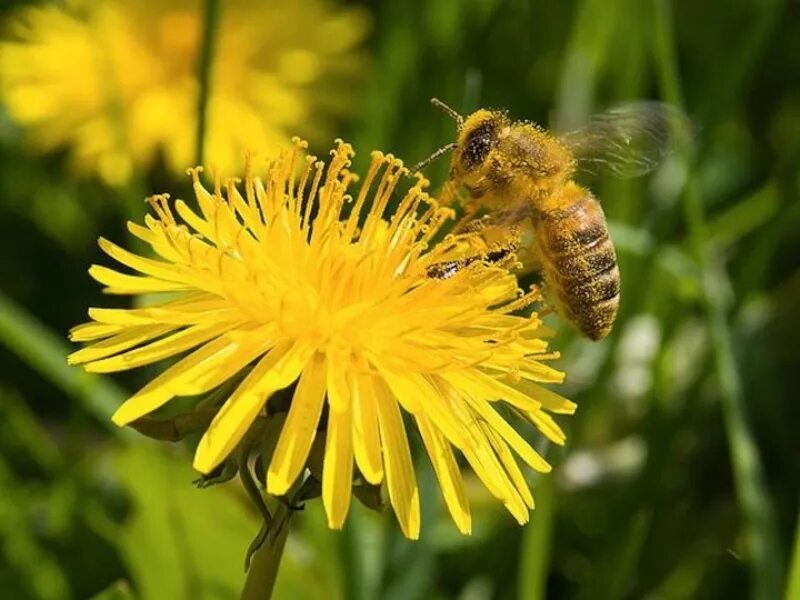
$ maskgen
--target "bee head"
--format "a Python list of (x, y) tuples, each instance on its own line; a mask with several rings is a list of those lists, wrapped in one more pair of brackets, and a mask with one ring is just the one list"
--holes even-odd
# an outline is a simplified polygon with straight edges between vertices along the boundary
[(481, 109), (464, 118), (454, 110), (444, 103), (435, 98), (430, 101), (454, 119), (457, 127), (457, 137), (456, 141), (441, 148), (429, 157), (414, 167), (412, 171), (417, 171), (444, 154), (453, 151), (453, 157), (450, 177), (461, 183), (468, 184), (468, 180), (481, 177), (483, 173), (483, 166), (487, 163), (487, 159), (499, 140), (500, 134), (504, 127), (508, 125), (508, 120), (504, 112)]
[(460, 169), (466, 174), (472, 173), (481, 168), (498, 141), (500, 132), (506, 121), (505, 115), (499, 112), (481, 109), (468, 116), (459, 129), (454, 156), (454, 168)]

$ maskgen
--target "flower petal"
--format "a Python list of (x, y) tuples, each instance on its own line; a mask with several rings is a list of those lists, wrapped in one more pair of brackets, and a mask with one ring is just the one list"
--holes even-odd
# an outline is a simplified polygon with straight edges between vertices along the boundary
[(520, 456), (527, 464), (537, 471), (545, 473), (553, 470), (549, 463), (524, 440), (487, 402), (472, 397), (468, 394), (463, 395), (478, 415), (486, 421)]
[(411, 373), (404, 375), (397, 375), (382, 369), (381, 374), (392, 391), (406, 410), (413, 408), (424, 411), (446, 436), (451, 443), (460, 448), (468, 444), (468, 437), (455, 418), (453, 407), (433, 383), (421, 375)]
[(322, 483), (322, 497), (327, 516), (328, 526), (334, 529), (342, 529), (351, 501), (353, 470), (352, 427), (352, 413), (349, 407), (341, 411), (330, 410), (328, 414), (328, 421)]
[(206, 392), (223, 382), (245, 367), (248, 363), (271, 347), (274, 343), (270, 334), (271, 326), (267, 326), (248, 331), (248, 336), (244, 341), (237, 339), (236, 332), (230, 332), (206, 344), (170, 367), (146, 385), (119, 408), (111, 418), (119, 426), (125, 425), (156, 409), (177, 395), (194, 395)]
[(540, 402), (544, 409), (556, 414), (565, 414), (570, 415), (575, 413), (577, 406), (575, 403), (543, 386), (528, 380), (522, 379), (509, 385)]
[(353, 417), (353, 431), (354, 453), (357, 465), (361, 473), (368, 482), (375, 485), (380, 484), (383, 478), (383, 469), (381, 457), (381, 443), (379, 431), (375, 394), (370, 376), (364, 375), (355, 375), (353, 379), (352, 397)]
[(317, 431), (326, 392), (326, 361), (324, 355), (316, 354), (307, 361), (293, 396), (290, 409), (268, 469), (266, 485), (269, 493), (277, 496), (284, 495), (302, 472)]
[(241, 324), (223, 321), (218, 323), (202, 324), (189, 327), (135, 349), (107, 358), (92, 361), (85, 365), (85, 371), (95, 373), (107, 373), (127, 370), (152, 363), (175, 355), (200, 345)]
[(526, 504), (531, 510), (535, 506), (533, 497), (528, 484), (513, 455), (505, 441), (491, 428), (484, 424), (483, 429), (487, 438), (491, 444), (515, 487)]
[(457, 527), (462, 534), (470, 534), (472, 526), (469, 504), (460, 471), (450, 445), (423, 412), (415, 416), (422, 439), (439, 481), (442, 493), (449, 511)]
[(128, 328), (113, 336), (71, 353), (67, 358), (68, 364), (79, 364), (104, 358), (118, 353), (158, 337), (175, 329), (175, 326), (154, 324)]
[(285, 343), (272, 349), (267, 355), (262, 358), (225, 403), (198, 444), (193, 465), (196, 470), (207, 473), (214, 469), (233, 449), (247, 430), (271, 394), (291, 384), (300, 374), (307, 363), (314, 349), (308, 344), (299, 342), (292, 344)]
[(347, 411), (351, 410), (351, 392), (348, 383), (348, 370), (345, 368), (346, 360), (341, 353), (329, 351), (327, 363), (327, 378), (328, 400), (329, 407), (333, 411)]
[(411, 539), (418, 539), (420, 526), (420, 513), (419, 494), (406, 433), (399, 407), (396, 400), (386, 386), (379, 383), (375, 387), (377, 392), (376, 399), (378, 418), (383, 446), (383, 453), (389, 496), (404, 535)]
[(189, 289), (187, 285), (183, 283), (172, 282), (148, 276), (140, 276), (125, 274), (101, 265), (92, 265), (89, 270), (90, 277), (108, 287), (104, 289), (104, 293), (117, 294), (133, 294), (178, 291)]
[(78, 325), (70, 329), (69, 334), (69, 339), (74, 342), (83, 342), (106, 338), (116, 335), (124, 331), (124, 327), (117, 324), (110, 324), (94, 322), (89, 322)]
[(542, 410), (536, 411), (524, 411), (523, 413), (527, 419), (531, 421), (548, 439), (559, 446), (563, 446), (566, 440), (566, 436), (561, 428), (551, 416)]

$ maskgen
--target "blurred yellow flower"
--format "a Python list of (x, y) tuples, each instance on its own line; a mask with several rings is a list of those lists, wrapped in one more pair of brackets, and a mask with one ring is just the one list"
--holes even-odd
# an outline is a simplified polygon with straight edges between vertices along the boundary
[[(492, 494), (501, 500), (520, 523), (526, 522), (535, 503), (512, 450), (533, 469), (546, 473), (551, 467), (494, 408), (503, 405), (538, 428), (549, 440), (562, 445), (566, 437), (549, 413), (572, 414), (576, 405), (535, 382), (561, 382), (564, 374), (544, 364), (558, 355), (547, 352), (546, 331), (536, 314), (526, 317), (511, 314), (537, 300), (535, 292), (520, 294), (516, 278), (503, 264), (455, 258), (469, 240), (454, 235), (427, 249), (451, 214), (425, 193), (426, 180), (408, 178), (401, 161), (377, 152), (354, 201), (347, 193), (356, 176), (348, 171), (353, 148), (339, 141), (327, 166), (306, 154), (300, 141), (269, 164), (264, 180), (253, 176), (248, 165), (241, 195), (237, 179), (217, 180), (211, 193), (200, 183), (199, 168), (190, 170), (200, 212), (178, 199), (172, 206), (166, 195), (151, 198), (156, 217), (146, 216), (145, 226), (129, 223), (130, 232), (153, 248), (159, 259), (140, 257), (102, 238), (99, 245), (111, 258), (141, 274), (133, 275), (94, 265), (89, 273), (113, 294), (171, 293), (167, 301), (143, 309), (91, 308), (91, 322), (72, 329), (72, 341), (93, 343), (68, 357), (95, 374), (122, 371), (192, 351), (155, 378), (119, 408), (112, 419), (121, 426), (132, 422), (178, 396), (204, 395), (250, 365), (251, 369), (217, 413), (198, 445), (193, 466), (207, 474), (230, 454), (275, 392), (296, 383), (289, 410), (267, 472), (266, 491), (283, 496), (303, 473), (319, 428), (325, 439), (321, 494), (331, 528), (342, 528), (350, 504), (355, 465), (363, 479), (375, 485), (384, 481), (404, 535), (417, 539), (421, 520), (418, 492), (405, 425), (414, 422), (430, 457), (447, 505), (460, 532), (471, 532), (470, 512), (454, 448), (458, 449)], [(393, 201), (397, 185), (413, 180), (396, 205)]]
[[(149, 167), (162, 152), (168, 167), (177, 173), (194, 160), (199, 88), (197, 74), (203, 24), (202, 0), (129, 1), (125, 0), (67, 0), (57, 4), (23, 8), (9, 23), (10, 36), (0, 43), (0, 95), (14, 119), (29, 128), (31, 141), (43, 150), (71, 145), (74, 164), (82, 172), (96, 172), (109, 183), (125, 183), (135, 167)], [(229, 172), (240, 164), (242, 147), (260, 153), (275, 152), (288, 136), (287, 131), (297, 131), (313, 140), (329, 138), (327, 124), (331, 116), (345, 113), (353, 82), (362, 70), (363, 57), (355, 50), (367, 31), (368, 16), (360, 9), (335, 7), (329, 0), (274, 0), (259, 2), (232, 0), (221, 3), (207, 113), (206, 162)]]

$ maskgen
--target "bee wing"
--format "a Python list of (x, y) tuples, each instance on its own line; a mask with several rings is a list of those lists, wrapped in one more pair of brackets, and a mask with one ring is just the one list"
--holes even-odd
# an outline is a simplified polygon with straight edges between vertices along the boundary
[(638, 177), (655, 169), (668, 154), (690, 137), (691, 125), (685, 114), (675, 106), (657, 101), (645, 101), (621, 104), (593, 116), (585, 126), (560, 136), (560, 140), (568, 147), (575, 157), (581, 170), (592, 173), (607, 171), (621, 178)]

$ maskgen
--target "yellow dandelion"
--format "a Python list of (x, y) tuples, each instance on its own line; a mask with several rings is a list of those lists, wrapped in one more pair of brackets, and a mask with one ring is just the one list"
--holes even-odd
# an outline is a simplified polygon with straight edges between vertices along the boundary
[(348, 512), (354, 475), (376, 485), (385, 482), (390, 502), (406, 537), (419, 537), (420, 505), (406, 427), (415, 424), (431, 460), (448, 508), (460, 532), (471, 532), (471, 517), (456, 451), (521, 524), (527, 521), (534, 501), (516, 456), (539, 473), (551, 468), (498, 411), (501, 403), (534, 425), (551, 441), (561, 445), (566, 438), (550, 413), (572, 414), (576, 405), (538, 384), (562, 382), (563, 374), (545, 363), (558, 355), (548, 352), (545, 329), (535, 313), (526, 317), (513, 314), (536, 299), (535, 293), (521, 294), (515, 277), (503, 266), (479, 260), (448, 261), (460, 245), (453, 235), (428, 249), (451, 214), (425, 193), (426, 180), (410, 178), (399, 160), (377, 152), (354, 200), (347, 192), (357, 177), (348, 170), (353, 148), (339, 141), (327, 166), (306, 154), (300, 141), (269, 163), (265, 178), (254, 177), (248, 165), (243, 187), (237, 179), (217, 180), (211, 192), (200, 183), (199, 168), (190, 170), (199, 212), (180, 200), (170, 203), (166, 195), (150, 199), (156, 215), (145, 217), (145, 226), (129, 223), (129, 231), (151, 247), (159, 258), (140, 257), (103, 238), (99, 245), (111, 258), (140, 274), (128, 274), (95, 264), (89, 273), (112, 294), (171, 293), (164, 302), (141, 309), (91, 308), (91, 322), (72, 329), (71, 340), (92, 343), (68, 357), (91, 372), (106, 373), (133, 368), (188, 352), (124, 403), (112, 418), (123, 426), (159, 408), (174, 397), (202, 395), (250, 368), (218, 412), (197, 446), (194, 467), (207, 474), (232, 452), (275, 392), (296, 383), (288, 413), (267, 471), (266, 492), (283, 496), (303, 474), (315, 437), (325, 435), (321, 494), (330, 527), (341, 528)]
[[(138, 3), (125, 0), (68, 0), (58, 3), (21, 9), (8, 23), (9, 37), (0, 43), (0, 96), (14, 119), (28, 127), (32, 143), (44, 150), (70, 145), (75, 166), (84, 173), (97, 173), (109, 183), (124, 183), (136, 167), (149, 167), (162, 152), (168, 166), (177, 173), (194, 160), (199, 85), (197, 75), (203, 24), (203, 3), (199, 0), (146, 0)], [(336, 8), (327, 0), (249, 2), (234, 0), (222, 3), (214, 50), (207, 115), (206, 160), (229, 172), (238, 167), (242, 146), (263, 154), (276, 152), (292, 130), (314, 140), (328, 139), (329, 116), (345, 113), (352, 84), (364, 65), (356, 47), (367, 31), (366, 13), (356, 8)]]

